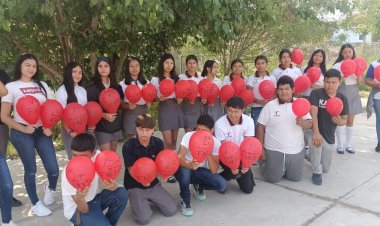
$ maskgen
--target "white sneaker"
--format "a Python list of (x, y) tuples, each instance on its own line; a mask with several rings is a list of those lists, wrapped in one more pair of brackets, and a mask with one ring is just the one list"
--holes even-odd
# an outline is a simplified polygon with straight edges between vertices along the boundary
[(32, 206), (31, 211), (33, 215), (40, 216), (47, 216), (52, 214), (52, 211), (46, 207), (45, 207), (41, 201), (39, 201), (35, 204), (37, 205)]
[(14, 223), (12, 220), (8, 223), (2, 223), (2, 226), (18, 226), (18, 224)]
[(54, 194), (55, 192), (53, 190), (49, 189), (49, 185), (47, 184), (45, 184), (43, 188), (45, 193), (44, 200), (45, 205), (47, 205), (48, 206), (53, 204), (54, 202)]

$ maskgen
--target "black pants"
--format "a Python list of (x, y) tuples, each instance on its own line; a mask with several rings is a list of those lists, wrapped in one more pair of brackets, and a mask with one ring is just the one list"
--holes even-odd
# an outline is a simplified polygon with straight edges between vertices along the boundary
[(236, 175), (232, 174), (231, 169), (226, 166), (222, 163), (219, 164), (222, 166), (223, 170), (220, 174), (224, 179), (228, 181), (235, 178), (240, 188), (243, 192), (248, 194), (252, 192), (255, 185), (254, 179), (253, 178), (253, 174), (250, 168), (246, 173), (242, 174), (240, 170), (242, 169), (239, 169), (239, 173)]

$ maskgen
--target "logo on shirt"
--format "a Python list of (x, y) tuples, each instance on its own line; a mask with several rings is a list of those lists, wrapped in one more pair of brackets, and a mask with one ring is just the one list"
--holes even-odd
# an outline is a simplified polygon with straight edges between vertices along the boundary
[(29, 87), (27, 88), (20, 88), (20, 90), (23, 94), (27, 95), (28, 94), (35, 94), (42, 93), (40, 87)]
[(327, 100), (319, 99), (319, 107), (322, 108), (326, 108), (326, 106)]
[(279, 117), (280, 115), (280, 111), (274, 111), (274, 115), (272, 116), (276, 117)]

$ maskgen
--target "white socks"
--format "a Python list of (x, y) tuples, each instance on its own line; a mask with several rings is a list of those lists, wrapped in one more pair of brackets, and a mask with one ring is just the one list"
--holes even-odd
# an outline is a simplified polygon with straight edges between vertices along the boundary
[(353, 131), (353, 127), (348, 127), (347, 125), (346, 130), (346, 148), (348, 147), (352, 147), (352, 143)]
[[(338, 147), (344, 147), (342, 148), (352, 147), (353, 128), (354, 127), (342, 126), (337, 126), (336, 132)], [(344, 133), (346, 136), (346, 145), (344, 145)]]

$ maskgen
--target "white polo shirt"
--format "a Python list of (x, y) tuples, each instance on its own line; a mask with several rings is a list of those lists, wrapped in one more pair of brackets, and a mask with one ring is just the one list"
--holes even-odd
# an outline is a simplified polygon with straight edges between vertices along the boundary
[(342, 78), (344, 78), (345, 84), (348, 85), (353, 85), (357, 84), (357, 76), (354, 74), (348, 75), (350, 76), (344, 77), (344, 76), (341, 71), (341, 65), (343, 61), (339, 62), (333, 65), (333, 69), (335, 69), (342, 73), (341, 74)]
[[(66, 175), (66, 170), (67, 164), (62, 171), (61, 176), (61, 183), (62, 197), (64, 212), (64, 216), (68, 219), (70, 220), (76, 211), (77, 206), (72, 197), (72, 195), (76, 195), (76, 190), (68, 181)], [(96, 195), (100, 192), (99, 189), (99, 178), (97, 173), (95, 171), (95, 176), (92, 182), (87, 195), (85, 197), (86, 202), (88, 202), (94, 199)], [(100, 152), (101, 151), (96, 151), (96, 154), (91, 158), (92, 162), (94, 162), (96, 157)]]
[(232, 141), (236, 143), (238, 146), (243, 141), (245, 137), (255, 136), (255, 127), (254, 122), (252, 118), (244, 114), (243, 114), (241, 119), (241, 123), (239, 124), (232, 125), (226, 115), (223, 116), (218, 119), (215, 124), (215, 136), (218, 140), (222, 142), (225, 141)]
[[(152, 77), (151, 82), (156, 88), (157, 92), (157, 97), (161, 96), (160, 89), (159, 91), (159, 86), (160, 82), (158, 77)], [(174, 99), (176, 98), (175, 93), (174, 91), (170, 96), (166, 97), (166, 99)], [(173, 81), (174, 84), (174, 80), (170, 78), (169, 79)]]
[[(185, 147), (186, 148), (186, 152), (185, 159), (191, 162), (193, 159), (192, 155), (189, 149), (189, 143), (191, 136), (196, 132), (194, 131), (190, 131), (192, 132), (187, 132), (183, 137), (181, 143), (181, 145)], [(221, 144), (220, 141), (213, 136), (214, 143), (214, 147), (212, 151), (211, 155), (215, 156), (219, 156), (219, 149)], [(207, 169), (209, 168), (207, 158), (204, 162), (200, 163), (199, 167), (207, 168)]]
[[(123, 80), (118, 84), (121, 86), (124, 96), (124, 102), (129, 102), (127, 98), (126, 99), (124, 92), (125, 94), (125, 91), (128, 86), (128, 85), (125, 84), (125, 79)], [(135, 104), (140, 105), (145, 105), (146, 103), (142, 96), (139, 101)], [(138, 85), (138, 86), (140, 89), (141, 90), (143, 86), (140, 82), (140, 81), (137, 80), (137, 82), (132, 81), (131, 84), (133, 84)]]
[[(262, 110), (260, 115), (258, 119), (258, 123), (265, 126), (264, 145), (265, 149), (281, 152), (287, 154), (296, 154), (303, 150), (304, 146), (304, 140), (303, 127), (296, 125), (296, 117), (293, 112), (292, 107), (292, 103), (279, 104), (278, 97), (266, 104)], [(308, 120), (312, 120), (309, 112), (303, 119)]]
[[(76, 97), (79, 104), (83, 106), (86, 105), (87, 101), (87, 94), (86, 90), (82, 86), (76, 85), (74, 87), (74, 93)], [(61, 85), (56, 92), (56, 100), (65, 108), (67, 104), (67, 100), (68, 96), (64, 85)]]
[[(265, 100), (264, 99), (260, 93), (259, 90), (260, 83), (265, 80), (267, 80), (271, 81), (274, 85), (276, 88), (276, 80), (274, 76), (270, 75), (266, 75), (263, 77), (256, 77), (254, 73), (253, 75), (248, 78), (248, 80), (247, 85), (253, 88), (253, 92), (255, 99), (261, 100)], [(252, 106), (255, 107), (260, 107), (264, 106), (255, 102), (254, 102)]]
[(271, 75), (275, 77), (277, 82), (281, 77), (286, 75), (292, 78), (293, 80), (294, 81), (303, 74), (301, 70), (297, 67), (294, 67), (294, 65), (291, 69), (290, 67), (285, 69), (284, 70), (279, 67), (277, 67), (272, 71)]
[[(222, 83), (223, 87), (225, 85), (230, 85), (232, 83), (230, 79), (230, 75), (229, 74), (225, 76), (224, 75), (223, 81), (223, 85)], [(245, 82), (246, 86), (247, 84), (247, 77), (245, 76), (243, 76), (243, 78)]]

